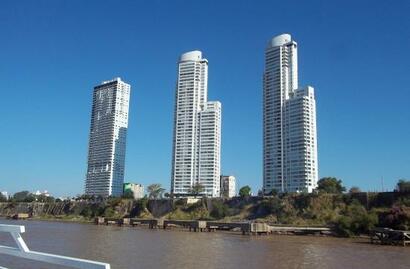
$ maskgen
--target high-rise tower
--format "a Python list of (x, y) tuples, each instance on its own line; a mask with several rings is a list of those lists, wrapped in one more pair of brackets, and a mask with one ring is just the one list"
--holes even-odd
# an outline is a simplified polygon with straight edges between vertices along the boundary
[(207, 101), (208, 79), (208, 61), (202, 57), (201, 51), (191, 51), (181, 55), (178, 65), (178, 78), (176, 90), (174, 121), (173, 156), (172, 161), (171, 184), (171, 192), (178, 196), (189, 195), (192, 189), (197, 183), (204, 187), (203, 195), (214, 197), (219, 196), (220, 186), (219, 180), (220, 176), (220, 157), (221, 135), (221, 103), (216, 101), (210, 102)]
[(263, 141), (263, 186), (265, 194), (275, 190), (281, 192), (295, 192), (306, 191), (310, 192), (317, 187), (318, 175), (316, 122), (316, 112), (314, 92), (313, 87), (298, 88), (297, 42), (293, 41), (289, 34), (283, 34), (275, 37), (269, 42), (265, 52), (265, 68), (263, 86)]
[(123, 187), (125, 162), (126, 139), (128, 124), (129, 101), (130, 95), (130, 85), (124, 82), (119, 77), (110, 81), (106, 81), (94, 88), (88, 155), (88, 163), (85, 186), (85, 193), (89, 195), (114, 196), (121, 196), (123, 192)]

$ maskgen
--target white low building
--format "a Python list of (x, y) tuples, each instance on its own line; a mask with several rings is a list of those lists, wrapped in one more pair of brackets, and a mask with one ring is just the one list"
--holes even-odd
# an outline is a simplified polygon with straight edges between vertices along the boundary
[(34, 195), (38, 196), (42, 195), (41, 196), (49, 197), (51, 196), (49, 192), (46, 190), (42, 191), (38, 190), (32, 194), (34, 194)]
[(124, 194), (127, 194), (127, 192), (131, 192), (133, 194), (133, 198), (135, 199), (139, 199), (143, 198), (145, 194), (144, 190), (144, 186), (141, 184), (128, 183), (124, 183)]
[(1, 194), (8, 199), (9, 197), (9, 195), (7, 191), (1, 191)]
[(220, 178), (220, 187), (221, 197), (226, 198), (231, 198), (235, 196), (236, 196), (236, 178), (233, 176), (227, 176), (221, 175)]

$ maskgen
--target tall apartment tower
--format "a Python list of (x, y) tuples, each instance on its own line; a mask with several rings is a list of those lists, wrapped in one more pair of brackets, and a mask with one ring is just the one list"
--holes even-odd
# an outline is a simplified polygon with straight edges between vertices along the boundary
[(221, 103), (216, 101), (207, 101), (208, 81), (208, 61), (202, 57), (202, 52), (198, 51), (191, 51), (181, 55), (178, 65), (178, 77), (176, 89), (174, 124), (173, 151), (171, 181), (171, 191), (174, 195), (179, 196), (189, 195), (194, 185), (201, 184), (204, 188), (203, 195), (211, 197), (218, 197), (220, 193), (220, 159), (221, 137)]
[(268, 194), (273, 190), (280, 192), (299, 192), (306, 191), (310, 192), (317, 187), (318, 175), (318, 168), (316, 122), (316, 107), (313, 87), (298, 88), (298, 81), (297, 43), (288, 34), (283, 34), (273, 38), (268, 44), (265, 53), (265, 69), (263, 83), (263, 184), (264, 193)]
[(89, 144), (88, 155), (88, 163), (85, 186), (85, 194), (91, 195), (112, 196), (121, 196), (123, 192), (124, 171), (125, 165), (126, 138), (128, 125), (128, 121), (130, 90), (130, 85), (122, 81), (121, 78), (116, 78), (110, 81), (106, 81), (94, 88)]

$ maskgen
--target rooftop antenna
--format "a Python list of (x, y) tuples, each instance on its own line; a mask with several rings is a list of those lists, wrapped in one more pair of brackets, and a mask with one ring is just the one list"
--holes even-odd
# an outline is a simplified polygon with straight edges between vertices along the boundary
[(383, 193), (384, 191), (384, 180), (382, 175), (381, 179), (382, 191)]

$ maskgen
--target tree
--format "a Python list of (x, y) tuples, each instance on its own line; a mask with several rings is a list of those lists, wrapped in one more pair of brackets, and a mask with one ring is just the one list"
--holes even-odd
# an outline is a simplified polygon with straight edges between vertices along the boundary
[(251, 189), (247, 184), (245, 187), (244, 185), (241, 189), (240, 187), (239, 193), (240, 197), (245, 198), (245, 197), (249, 197), (251, 194)]
[(339, 194), (347, 190), (346, 189), (342, 184), (342, 181), (334, 177), (324, 177), (318, 181), (318, 188), (317, 188), (319, 192), (337, 194)]
[(51, 196), (47, 196), (43, 194), (39, 195), (35, 195), (34, 197), (36, 201), (46, 203), (53, 203), (55, 200), (55, 198)]
[(8, 198), (4, 195), (1, 193), (0, 194), (0, 202), (7, 202)]
[(210, 213), (210, 216), (216, 219), (221, 219), (229, 215), (229, 208), (223, 201), (214, 199), (213, 201), (212, 199), (212, 209)]
[(16, 202), (33, 202), (35, 199), (34, 195), (32, 194), (28, 191), (20, 191), (22, 192), (18, 192), (13, 195), (13, 200)]
[(349, 193), (360, 193), (361, 191), (361, 189), (360, 188), (356, 186), (352, 186), (349, 191)]
[(162, 197), (162, 195), (165, 190), (165, 189), (161, 187), (161, 184), (152, 184), (147, 187), (147, 190), (149, 194), (149, 198), (152, 199), (159, 199), (157, 198)]
[(405, 179), (400, 179), (397, 184), (397, 190), (400, 192), (410, 192), (410, 181)]
[(148, 203), (148, 199), (145, 195), (144, 197), (136, 201), (134, 206), (133, 207), (130, 212), (130, 216), (131, 218), (139, 216), (145, 211), (147, 210)]
[(123, 193), (122, 198), (127, 199), (134, 199), (134, 195), (133, 191), (129, 190), (127, 190)]
[(199, 183), (197, 183), (193, 185), (190, 191), (190, 195), (191, 194), (195, 196), (197, 196), (201, 194), (205, 189), (203, 185)]
[(74, 199), (78, 201), (80, 200), (83, 200), (88, 201), (93, 200), (96, 198), (94, 197), (96, 196), (87, 194), (84, 194), (80, 195), (76, 195), (78, 196)]

